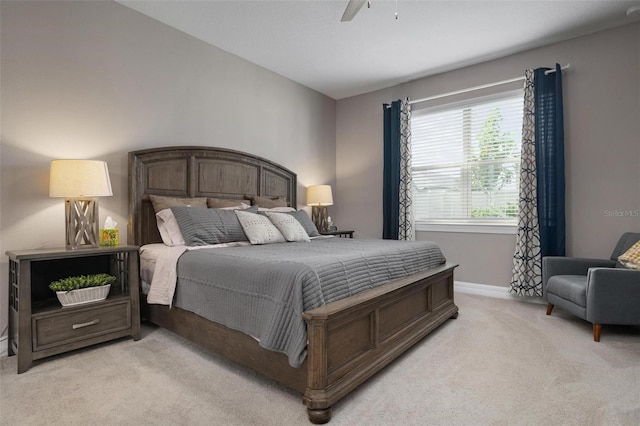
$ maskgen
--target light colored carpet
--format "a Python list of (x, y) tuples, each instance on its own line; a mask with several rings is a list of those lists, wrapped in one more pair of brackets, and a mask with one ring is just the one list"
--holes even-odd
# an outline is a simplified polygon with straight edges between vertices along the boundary
[[(636, 327), (603, 327), (601, 343), (593, 343), (591, 325), (558, 309), (548, 318), (542, 305), (457, 293), (456, 302), (460, 308), (460, 318), (448, 322), (334, 407), (332, 425), (640, 425), (640, 330)], [(140, 342), (125, 339), (36, 362), (28, 372), (16, 375), (16, 357), (0, 359), (0, 425), (308, 425), (306, 411), (299, 395), (208, 353), (164, 330), (145, 326)]]

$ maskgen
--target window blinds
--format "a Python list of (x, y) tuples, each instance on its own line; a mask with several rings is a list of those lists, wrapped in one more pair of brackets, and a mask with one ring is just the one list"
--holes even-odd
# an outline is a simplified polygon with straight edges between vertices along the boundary
[(518, 191), (523, 105), (523, 93), (519, 90), (488, 99), (479, 99), (432, 109), (413, 111), (411, 124), (412, 138), (412, 166), (414, 190), (413, 197), (414, 212), (417, 223), (444, 224), (515, 224), (517, 220), (518, 204)]

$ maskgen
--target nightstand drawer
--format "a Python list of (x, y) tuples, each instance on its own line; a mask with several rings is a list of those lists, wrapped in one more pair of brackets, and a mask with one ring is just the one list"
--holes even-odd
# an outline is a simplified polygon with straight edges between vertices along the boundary
[(76, 308), (68, 311), (64, 309), (51, 313), (34, 316), (32, 320), (33, 352), (79, 341), (101, 335), (131, 328), (131, 306), (129, 298), (118, 301), (105, 302), (104, 306), (88, 305), (82, 308)]

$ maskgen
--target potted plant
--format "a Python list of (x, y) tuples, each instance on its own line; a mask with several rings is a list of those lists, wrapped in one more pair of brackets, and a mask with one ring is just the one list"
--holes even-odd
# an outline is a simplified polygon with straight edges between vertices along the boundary
[(74, 276), (61, 279), (50, 283), (49, 288), (56, 292), (58, 299), (63, 306), (68, 306), (97, 301), (106, 299), (109, 293), (111, 284), (116, 280), (116, 277), (105, 273), (99, 274)]

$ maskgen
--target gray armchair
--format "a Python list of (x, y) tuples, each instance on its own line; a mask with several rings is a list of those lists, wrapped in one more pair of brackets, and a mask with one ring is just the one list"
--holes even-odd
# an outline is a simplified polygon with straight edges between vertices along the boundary
[(613, 251), (610, 259), (590, 259), (563, 257), (544, 257), (542, 261), (543, 285), (543, 297), (548, 303), (546, 312), (549, 316), (556, 305), (593, 324), (594, 341), (600, 342), (601, 328), (603, 324), (631, 325), (640, 325), (640, 270), (627, 269), (617, 261), (618, 257), (640, 240), (640, 233), (624, 233)]

